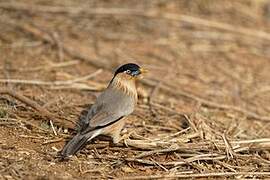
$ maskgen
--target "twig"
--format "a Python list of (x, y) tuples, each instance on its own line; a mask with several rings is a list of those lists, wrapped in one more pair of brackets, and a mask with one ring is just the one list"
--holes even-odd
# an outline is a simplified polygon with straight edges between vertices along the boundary
[(49, 122), (55, 136), (57, 136), (58, 135), (53, 124), (51, 120), (49, 120)]
[[(210, 142), (187, 143), (178, 144), (175, 142), (181, 142), (181, 138), (176, 138), (174, 139), (169, 140), (171, 141), (153, 140), (136, 140), (126, 139), (125, 142), (127, 146), (129, 146), (145, 150), (167, 149), (170, 147), (175, 147), (171, 150), (174, 151), (181, 151), (193, 149), (194, 150), (203, 150), (216, 149), (217, 146), (219, 149), (223, 149), (227, 148), (223, 141), (218, 140)], [(245, 145), (254, 144), (260, 145), (260, 148), (264, 147), (269, 150), (270, 146), (270, 138), (261, 138), (263, 139), (245, 140), (241, 140), (237, 141), (231, 140), (230, 143), (232, 146), (241, 145)], [(190, 134), (190, 139), (198, 136), (198, 133), (192, 133), (194, 134)], [(234, 149), (235, 153), (238, 149)], [(246, 147), (245, 149), (242, 150), (246, 150)]]
[(23, 135), (19, 135), (19, 137), (25, 138), (38, 139), (48, 139), (46, 137), (40, 136), (33, 136)]
[(227, 138), (226, 134), (224, 133), (222, 136), (224, 143), (226, 147), (226, 151), (228, 159), (230, 160), (231, 158), (234, 159), (234, 155), (235, 153), (233, 149), (231, 144)]
[(213, 160), (214, 162), (228, 169), (233, 172), (238, 172), (232, 167), (230, 167), (232, 166), (227, 163), (223, 162), (219, 160)]
[[(231, 110), (233, 110), (235, 111), (243, 114), (250, 118), (254, 118), (254, 119), (266, 122), (270, 122), (270, 117), (266, 116), (262, 116), (255, 113), (256, 112), (249, 111), (240, 107), (236, 106), (219, 103), (218, 103), (204, 99), (194, 95), (180, 90), (180, 89), (173, 87), (168, 86), (163, 84), (162, 83), (160, 89), (166, 92), (176, 96), (182, 96), (196, 101), (202, 104), (203, 105), (215, 108)], [(143, 84), (150, 86), (155, 86), (155, 82), (152, 81), (147, 79), (145, 79), (141, 81)]]
[[(185, 114), (183, 116), (188, 122), (191, 127), (195, 132), (199, 132), (198, 128), (196, 126), (190, 117)], [(192, 116), (191, 115), (191, 117), (192, 117)]]
[(170, 139), (184, 133), (190, 130), (190, 127), (187, 128), (182, 130), (181, 130), (173, 134), (172, 134), (169, 135), (161, 138), (164, 140), (169, 138)]
[[(95, 86), (90, 86), (86, 84), (82, 83), (75, 83), (68, 85), (58, 86), (50, 87), (50, 89), (55, 90), (61, 90), (59, 89), (64, 90), (69, 89), (82, 90), (95, 91), (99, 91), (103, 90), (106, 86), (102, 84), (101, 84), (95, 83)], [(98, 86), (96, 85), (98, 84)]]
[(65, 140), (62, 138), (57, 138), (59, 139), (50, 140), (43, 142), (42, 145), (51, 144), (51, 143), (55, 143), (60, 142)]
[(0, 82), (4, 83), (8, 83), (25, 84), (38, 85), (53, 86), (70, 85), (78, 82), (87, 80), (92, 78), (96, 76), (102, 72), (102, 69), (100, 69), (96, 71), (95, 72), (88, 75), (71, 80), (59, 81), (55, 81), (51, 82), (36, 80), (28, 80), (10, 79), (0, 79)]
[(0, 89), (0, 94), (6, 94), (20, 101), (38, 111), (42, 117), (47, 118), (50, 120), (52, 120), (56, 125), (63, 126), (67, 128), (74, 129), (75, 123), (73, 123), (70, 121), (65, 121), (61, 120), (56, 116), (58, 115), (53, 114), (32, 100), (22, 95), (17, 92), (7, 89)]
[(177, 166), (189, 164), (193, 162), (199, 161), (218, 160), (222, 160), (227, 158), (226, 155), (224, 155), (217, 153), (205, 153), (207, 154), (202, 154), (196, 155), (192, 157), (184, 159), (182, 159), (178, 161), (167, 161), (159, 162), (137, 158), (121, 158), (113, 156), (100, 156), (97, 158), (102, 159), (110, 159), (121, 160), (129, 162), (134, 162), (149, 165), (156, 166), (158, 162), (158, 164), (164, 166)]
[(52, 6), (40, 5), (31, 5), (24, 3), (0, 3), (0, 8), (11, 10), (15, 10), (31, 12), (46, 13), (54, 13), (61, 14), (66, 13), (74, 15), (77, 15), (82, 13), (90, 15), (99, 15), (97, 14), (104, 15), (140, 15), (144, 11), (139, 11), (135, 9), (113, 8), (91, 8), (71, 7)]
[[(50, 133), (51, 132), (47, 129), (43, 128), (42, 127), (35, 124), (28, 120), (25, 120), (21, 118), (16, 118), (18, 122), (22, 122), (24, 124), (30, 125), (30, 126), (35, 128), (38, 129), (38, 130), (46, 133)], [(16, 117), (18, 116), (16, 115), (15, 115)]]
[[(44, 67), (44, 65), (31, 68), (11, 68), (13, 67), (9, 68), (5, 68), (8, 70), (13, 71), (25, 72), (29, 72), (45, 70), (57, 68), (59, 68), (75, 65), (79, 63), (81, 61), (76, 61), (72, 60), (74, 61), (70, 61), (58, 63), (50, 63)], [(0, 70), (4, 69), (4, 67), (0, 67)]]
[(173, 152), (179, 150), (178, 148), (170, 148), (166, 149), (159, 149), (151, 151), (145, 152), (142, 153), (136, 156), (135, 159), (139, 159), (145, 157), (150, 156), (154, 154), (158, 154), (163, 153)]
[(168, 169), (156, 161), (152, 158), (150, 159), (158, 166), (165, 171), (168, 172)]
[(224, 177), (222, 178), (229, 177), (238, 176), (240, 175), (244, 177), (254, 176), (259, 177), (270, 177), (270, 172), (217, 172), (215, 173), (201, 173), (195, 174), (197, 173), (191, 174), (182, 174), (164, 175), (157, 175), (141, 176), (137, 176), (123, 177), (120, 179), (124, 180), (128, 180), (145, 179), (160, 179), (179, 178), (191, 178), (216, 177)]
[(87, 80), (92, 78), (95, 77), (103, 72), (103, 71), (102, 69), (98, 69), (98, 70), (88, 75), (81, 77), (71, 80), (66, 81), (61, 84), (61, 82), (58, 82), (58, 85), (70, 84), (78, 82)]
[(88, 75), (71, 80), (61, 81), (55, 81), (51, 82), (45, 81), (35, 80), (31, 80), (13, 79), (0, 79), (0, 83), (5, 83), (24, 84), (33, 85), (46, 86), (50, 86), (51, 89), (80, 89), (92, 91), (99, 91), (104, 89), (106, 87), (103, 85), (95, 82), (91, 83), (93, 84), (93, 86), (89, 86), (89, 85), (83, 83), (79, 83), (80, 81), (84, 81), (88, 79), (90, 79), (96, 76), (102, 72), (101, 68), (93, 73)]

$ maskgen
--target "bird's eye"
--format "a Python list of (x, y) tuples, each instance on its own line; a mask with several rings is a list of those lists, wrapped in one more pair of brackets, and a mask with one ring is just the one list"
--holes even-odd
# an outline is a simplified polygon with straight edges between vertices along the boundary
[(126, 73), (129, 74), (132, 72), (130, 70), (126, 70)]

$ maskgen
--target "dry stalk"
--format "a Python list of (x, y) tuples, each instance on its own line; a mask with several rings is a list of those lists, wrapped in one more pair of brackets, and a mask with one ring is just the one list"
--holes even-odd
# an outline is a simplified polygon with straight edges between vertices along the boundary
[(90, 15), (117, 15), (140, 16), (150, 18), (161, 18), (174, 21), (179, 21), (179, 22), (191, 24), (197, 26), (205, 26), (203, 27), (218, 29), (235, 33), (246, 36), (263, 39), (264, 40), (270, 40), (270, 35), (266, 32), (253, 29), (246, 28), (225, 23), (221, 22), (207, 20), (202, 18), (182, 14), (170, 13), (162, 13), (162, 14), (155, 10), (147, 11), (136, 9), (112, 8), (94, 8), (68, 7), (53, 6), (37, 5), (31, 5), (24, 3), (17, 3), (11, 2), (13, 3), (0, 3), (0, 8), (12, 10), (23, 11), (43, 13), (66, 13), (76, 15), (84, 13)]
[[(202, 98), (187, 92), (185, 92), (175, 87), (172, 87), (168, 85), (161, 84), (161, 85), (160, 89), (170, 94), (177, 96), (182, 96), (196, 101), (203, 105), (215, 108), (221, 109), (232, 110), (241, 113), (245, 115), (249, 118), (251, 118), (262, 121), (266, 122), (270, 122), (270, 117), (266, 116), (262, 116), (255, 113), (256, 112), (249, 111), (240, 107), (232, 105), (222, 104), (223, 103), (218, 103), (204, 99)], [(155, 86), (156, 83), (150, 80), (146, 79), (145, 79), (141, 81), (143, 84), (150, 86)], [(177, 91), (175, 90), (176, 88), (177, 90)]]
[[(247, 117), (266, 122), (270, 122), (270, 117), (266, 116), (262, 116), (255, 113), (256, 112), (249, 111), (240, 107), (236, 106), (218, 103), (214, 102), (201, 98), (189, 93), (182, 91), (177, 88), (173, 87), (169, 87), (163, 83), (159, 85), (159, 89), (169, 93), (176, 96), (182, 96), (196, 101), (206, 106), (215, 108), (233, 110), (241, 113), (246, 115)], [(87, 53), (82, 53), (85, 51), (81, 51), (76, 48), (72, 46), (72, 43), (62, 43), (63, 51), (72, 57), (87, 62), (92, 65), (98, 68), (103, 68), (108, 69), (112, 68), (109, 66), (108, 60), (105, 61), (100, 59), (91, 59)], [(55, 43), (51, 37), (46, 33), (40, 30), (35, 27), (25, 24), (16, 23), (11, 20), (5, 23), (18, 27), (27, 33), (29, 33), (37, 38), (54, 45)], [(186, 20), (191, 23), (193, 19), (193, 21), (198, 22), (204, 25), (208, 25), (211, 27), (215, 25), (219, 28), (223, 28), (226, 30), (234, 30), (238, 28), (232, 27), (218, 23), (208, 23), (208, 21), (190, 17), (182, 15), (186, 18)], [(270, 35), (266, 34), (263, 32), (256, 33), (256, 30), (255, 32), (239, 28), (241, 29), (235, 32), (242, 32), (242, 33), (246, 32), (247, 35), (257, 35), (262, 38), (266, 38), (270, 40)], [(140, 82), (148, 86), (155, 87), (157, 83), (150, 80), (145, 79)], [(181, 15), (175, 15), (171, 14), (165, 17), (167, 18), (176, 20), (181, 19)], [(174, 90), (177, 89), (177, 91)]]
[[(5, 68), (6, 70), (10, 71), (27, 72), (33, 72), (37, 71), (48, 70), (53, 69), (66, 67), (75, 65), (79, 63), (80, 61), (79, 61), (74, 60), (65, 62), (57, 63), (53, 63), (49, 62), (47, 66), (46, 64), (45, 68), (44, 65), (31, 68)], [(4, 67), (0, 67), (0, 70), (3, 70), (4, 68)]]
[(56, 125), (63, 126), (66, 128), (68, 128), (73, 129), (75, 124), (76, 123), (74, 123), (70, 121), (66, 121), (62, 120), (56, 115), (50, 112), (46, 109), (39, 105), (37, 103), (30, 99), (25, 96), (21, 95), (21, 94), (10, 89), (0, 89), (0, 94), (6, 94), (20, 101), (34, 109), (38, 111), (42, 117), (46, 118), (48, 120), (52, 120)]
[(21, 84), (36, 85), (45, 86), (49, 86), (53, 89), (81, 89), (95, 91), (99, 91), (103, 89), (104, 89), (104, 85), (103, 85), (96, 83), (92, 83), (96, 85), (94, 86), (93, 87), (86, 84), (80, 83), (79, 82), (87, 80), (92, 78), (96, 76), (101, 73), (102, 73), (102, 69), (100, 69), (90, 74), (82, 77), (76, 78), (72, 80), (59, 81), (49, 82), (37, 80), (28, 80), (10, 79), (0, 79), (0, 83), (8, 83)]
[[(136, 140), (126, 139), (125, 142), (126, 145), (129, 146), (144, 150), (145, 150), (168, 149), (164, 151), (183, 151), (192, 149), (193, 150), (203, 150), (207, 151), (210, 149), (216, 149), (217, 146), (220, 149), (226, 150), (228, 147), (224, 141), (218, 140), (210, 142), (204, 141), (206, 142), (190, 143), (185, 143), (187, 142), (191, 139), (198, 137), (198, 133), (192, 133), (185, 137), (174, 138), (167, 141), (157, 140)], [(256, 145), (261, 148), (270, 148), (270, 139), (268, 138), (261, 138), (263, 139), (243, 140), (231, 140), (230, 142), (231, 148), (233, 147), (237, 147), (237, 149), (231, 150), (235, 152), (241, 150), (245, 151), (250, 149), (255, 148), (254, 146)], [(255, 145), (252, 147), (248, 147), (252, 144), (253, 145)], [(247, 147), (240, 147), (244, 145), (248, 146)]]
[(121, 180), (127, 180), (146, 179), (166, 179), (185, 178), (215, 178), (213, 177), (219, 178), (217, 177), (223, 178), (230, 177), (232, 178), (236, 176), (240, 176), (244, 178), (247, 177), (268, 177), (269, 179), (270, 175), (270, 172), (215, 172), (213, 173), (201, 173), (185, 174), (181, 174), (163, 175), (158, 175), (140, 176), (133, 176), (121, 178)]

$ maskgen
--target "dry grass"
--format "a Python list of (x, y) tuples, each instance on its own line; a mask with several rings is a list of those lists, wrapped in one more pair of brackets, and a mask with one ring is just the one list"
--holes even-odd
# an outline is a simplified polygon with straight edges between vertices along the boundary
[[(99, 179), (166, 179), (191, 178), (270, 178), (270, 115), (270, 63), (269, 59), (270, 35), (270, 4), (267, 0), (213, 1), (208, 0), (198, 1), (189, 0), (177, 1), (165, 1), (161, 0), (151, 1), (74, 1), (70, 0), (56, 1), (22, 1), (0, 2), (0, 52), (2, 56), (0, 60), (0, 83), (0, 140), (0, 177), (6, 179), (80, 179), (84, 178)], [(120, 64), (131, 61), (136, 62), (150, 70), (149, 74), (139, 82), (139, 104), (122, 132), (124, 139), (120, 146), (112, 145), (108, 139), (98, 138), (68, 162), (60, 162), (55, 156), (73, 132), (77, 118), (83, 117), (84, 111), (110, 80), (112, 71)]]

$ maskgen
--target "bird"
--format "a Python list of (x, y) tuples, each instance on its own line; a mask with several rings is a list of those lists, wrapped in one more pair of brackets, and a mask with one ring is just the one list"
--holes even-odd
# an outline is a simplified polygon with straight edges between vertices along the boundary
[(80, 150), (90, 141), (94, 138), (100, 135), (105, 135), (111, 137), (114, 144), (120, 143), (121, 138), (120, 133), (125, 124), (126, 117), (131, 114), (134, 110), (137, 103), (138, 98), (136, 86), (136, 81), (141, 75), (147, 71), (138, 65), (134, 63), (128, 63), (119, 67), (115, 72), (112, 78), (107, 87), (97, 98), (95, 102), (88, 110), (86, 117), (79, 121), (79, 125), (80, 123), (79, 129), (76, 135), (68, 142), (66, 144), (60, 153), (60, 155), (63, 159), (70, 157), (75, 154)]

